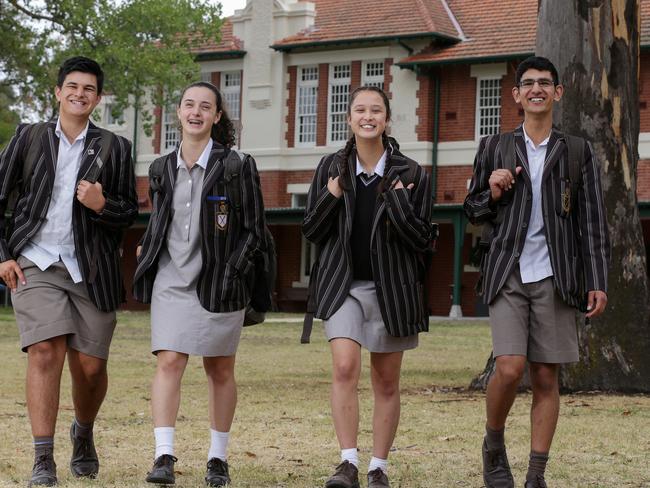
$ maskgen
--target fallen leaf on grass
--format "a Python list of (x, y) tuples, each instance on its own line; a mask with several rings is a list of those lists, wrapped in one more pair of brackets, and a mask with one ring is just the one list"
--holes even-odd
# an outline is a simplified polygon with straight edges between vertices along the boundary
[(440, 441), (449, 441), (454, 439), (458, 437), (457, 435), (452, 435), (448, 436), (439, 436), (437, 439)]
[(245, 455), (247, 455), (249, 457), (255, 458), (258, 456), (254, 453), (249, 451), (245, 451)]

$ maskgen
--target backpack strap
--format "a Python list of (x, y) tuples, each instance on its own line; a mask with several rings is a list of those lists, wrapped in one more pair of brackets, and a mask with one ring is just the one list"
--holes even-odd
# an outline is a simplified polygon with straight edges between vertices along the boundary
[(231, 148), (224, 161), (225, 170), (224, 171), (224, 181), (225, 181), (231, 203), (236, 212), (236, 215), (240, 215), (241, 211), (241, 194), (240, 177), (243, 165), (243, 161), (247, 155), (235, 149)]
[(581, 177), (581, 170), (584, 159), (584, 148), (585, 142), (583, 138), (576, 136), (565, 134), (565, 141), (567, 146), (568, 158), (568, 167), (570, 186), (570, 199), (572, 207), (576, 205), (578, 192), (582, 180)]
[(169, 157), (169, 154), (156, 159), (152, 162), (149, 168), (149, 181), (151, 194), (153, 199), (153, 194), (161, 191), (163, 187), (163, 178), (164, 168)]

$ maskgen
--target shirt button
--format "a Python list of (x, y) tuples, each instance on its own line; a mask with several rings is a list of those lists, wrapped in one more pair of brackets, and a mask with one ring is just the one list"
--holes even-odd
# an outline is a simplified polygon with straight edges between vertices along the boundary
[(190, 202), (187, 202), (186, 205), (186, 207), (190, 207), (191, 203), (190, 205)]
[(191, 178), (189, 181), (188, 179), (188, 183), (191, 184), (192, 182)]
[(189, 225), (185, 225), (185, 229), (188, 229), (189, 227)]

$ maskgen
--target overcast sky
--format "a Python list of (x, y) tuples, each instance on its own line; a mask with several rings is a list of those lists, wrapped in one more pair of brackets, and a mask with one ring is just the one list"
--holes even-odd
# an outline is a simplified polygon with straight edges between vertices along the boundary
[(215, 0), (215, 3), (222, 3), (222, 16), (227, 17), (232, 15), (236, 9), (240, 9), (244, 8), (246, 4), (246, 0)]

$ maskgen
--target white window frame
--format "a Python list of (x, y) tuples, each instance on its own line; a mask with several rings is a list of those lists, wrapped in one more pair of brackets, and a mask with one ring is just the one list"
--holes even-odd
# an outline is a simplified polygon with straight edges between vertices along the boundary
[[(241, 70), (237, 70), (233, 71), (225, 71), (221, 73), (220, 88), (226, 110), (231, 121), (235, 129), (235, 138), (237, 142), (239, 140), (241, 129), (241, 95), (243, 74)], [(228, 85), (228, 79), (232, 76), (239, 76), (239, 85)], [(233, 95), (236, 100), (237, 114), (232, 108), (230, 100)]]
[[(312, 147), (316, 145), (318, 130), (318, 94), (319, 72), (318, 66), (304, 66), (297, 69), (296, 91), (295, 108), (295, 122), (294, 147)], [(301, 88), (306, 88), (308, 89), (315, 88), (315, 104), (313, 113), (301, 113), (301, 107), (300, 103), (301, 97)], [(302, 130), (301, 119), (304, 115), (306, 117), (310, 116), (315, 117), (313, 141), (300, 141), (301, 137), (301, 128)], [(316, 80), (302, 80), (303, 71), (316, 69)]]
[[(476, 78), (476, 113), (475, 118), (476, 122), (474, 125), (475, 129), (475, 139), (478, 140), (482, 137), (494, 134), (498, 134), (501, 129), (501, 101), (502, 97), (501, 82), (501, 77), (493, 76), (480, 76)], [(485, 90), (497, 90), (498, 103), (481, 107), (481, 98), (482, 86), (485, 82), (492, 86), (484, 87)], [(483, 124), (483, 111), (493, 111), (492, 114), (486, 114), (485, 119), (493, 118), (496, 122), (492, 121), (491, 123)], [(486, 98), (493, 99), (494, 95)], [(484, 133), (481, 129), (487, 129)]]
[[(346, 118), (348, 99), (350, 93), (351, 81), (351, 63), (338, 63), (334, 64), (330, 64), (328, 78), (328, 106), (327, 127), (327, 139), (328, 145), (339, 145), (347, 140), (349, 131), (347, 124)], [(347, 85), (347, 96), (342, 104), (344, 108), (342, 111), (333, 112), (332, 107), (333, 91), (334, 87), (344, 86)], [(345, 136), (341, 139), (333, 139), (332, 127), (334, 116), (339, 116), (343, 115), (346, 129)], [(337, 67), (347, 67), (348, 71), (348, 76), (344, 78), (335, 78), (334, 74)]]
[(201, 72), (200, 75), (200, 81), (210, 83), (212, 83), (212, 73), (210, 72)]
[(115, 104), (110, 100), (105, 102), (104, 106), (103, 121), (106, 126), (122, 126), (126, 123), (125, 118), (125, 114), (123, 111), (119, 118), (115, 119), (112, 115), (112, 106)]
[(165, 154), (175, 149), (180, 141), (181, 133), (180, 135), (179, 124), (176, 111), (176, 107), (174, 103), (169, 103), (167, 106), (163, 107), (161, 118), (161, 154)]
[[(361, 83), (362, 86), (375, 86), (379, 88), (383, 91), (384, 90), (385, 70), (385, 64), (384, 60), (371, 60), (362, 62)], [(381, 75), (375, 75), (377, 74), (370, 75), (367, 73), (369, 65), (377, 64), (381, 65)]]

